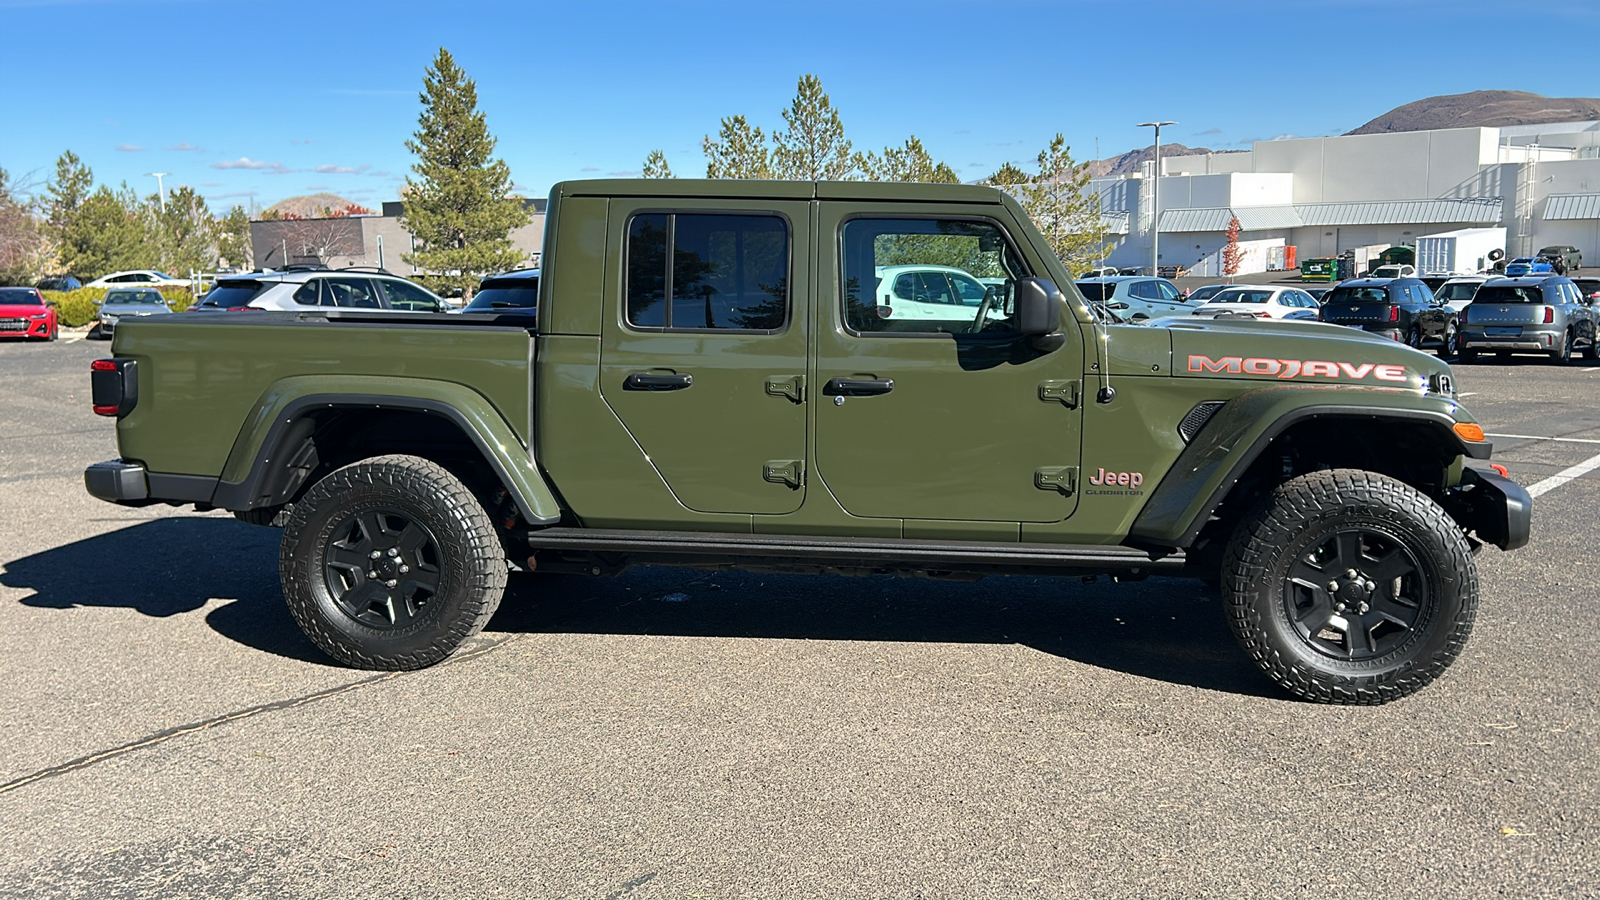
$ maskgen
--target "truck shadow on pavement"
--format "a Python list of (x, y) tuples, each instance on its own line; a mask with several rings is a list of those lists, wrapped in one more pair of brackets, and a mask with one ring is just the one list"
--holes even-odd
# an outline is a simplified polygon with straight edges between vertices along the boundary
[[(1068, 578), (990, 577), (971, 584), (905, 578), (786, 575), (644, 567), (613, 578), (513, 573), (503, 605), (486, 629), (493, 633), (558, 633), (968, 644), (1016, 644), (1103, 669), (1220, 692), (1280, 697), (1242, 654), (1224, 622), (1217, 598), (1193, 581), (1166, 578), (1121, 585)], [(154, 618), (181, 615), (211, 606), (205, 623), (224, 638), (264, 652), (319, 665), (336, 665), (302, 635), (284, 605), (277, 575), (277, 547), (282, 532), (216, 516), (181, 515), (149, 521), (2, 563), (0, 585), (35, 592), (17, 601), (28, 607), (64, 610), (89, 607), (126, 608)]]
[(218, 633), (247, 646), (301, 661), (334, 664), (303, 636), (284, 605), (277, 577), (277, 548), (282, 532), (216, 516), (178, 516), (153, 520), (1, 563), (0, 585), (35, 591), (18, 602), (29, 607), (64, 610), (93, 607), (132, 609), (144, 615), (161, 618), (194, 612), (217, 600), (237, 599), (209, 611), (205, 621)]
[(505, 600), (486, 630), (505, 633), (576, 633), (703, 637), (743, 637), (811, 640), (1015, 644), (1103, 669), (1219, 692), (1284, 699), (1246, 657), (1225, 623), (1218, 597), (1194, 580), (1163, 578), (1133, 584), (1087, 583), (1075, 578), (989, 577), (973, 584), (880, 576), (863, 578), (697, 571), (656, 567), (632, 570), (617, 579), (567, 575), (513, 575)]

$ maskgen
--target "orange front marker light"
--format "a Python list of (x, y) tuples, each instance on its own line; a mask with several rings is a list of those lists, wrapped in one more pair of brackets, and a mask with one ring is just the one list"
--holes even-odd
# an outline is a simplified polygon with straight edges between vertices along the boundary
[(1474, 442), (1484, 442), (1485, 436), (1482, 428), (1480, 425), (1472, 423), (1454, 423), (1453, 428), (1454, 432), (1465, 441)]

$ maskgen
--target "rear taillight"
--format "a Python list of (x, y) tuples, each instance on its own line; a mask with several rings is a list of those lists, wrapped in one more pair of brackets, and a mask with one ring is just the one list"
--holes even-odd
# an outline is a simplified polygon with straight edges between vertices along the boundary
[(1399, 322), (1399, 309), (1395, 306), (1390, 306), (1389, 322)]
[(1547, 306), (1544, 309), (1543, 324), (1553, 324), (1554, 320), (1554, 312), (1553, 307)]
[(137, 402), (137, 364), (135, 360), (113, 359), (100, 359), (91, 363), (91, 388), (93, 411), (98, 415), (122, 417), (132, 410)]

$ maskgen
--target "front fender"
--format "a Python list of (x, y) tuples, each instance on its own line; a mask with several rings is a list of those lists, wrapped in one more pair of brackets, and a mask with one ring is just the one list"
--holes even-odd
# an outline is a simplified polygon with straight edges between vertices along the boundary
[(284, 438), (311, 410), (337, 408), (391, 408), (425, 412), (451, 419), (477, 447), (515, 499), (523, 518), (530, 524), (552, 524), (560, 520), (560, 505), (539, 472), (530, 447), (524, 446), (510, 425), (486, 397), (464, 386), (448, 382), (410, 378), (319, 375), (283, 378), (272, 385), (256, 402), (230, 452), (212, 500), (213, 505), (230, 510), (246, 510), (257, 506), (262, 486), (276, 456), (290, 450)]
[(1296, 423), (1315, 418), (1426, 423), (1453, 455), (1487, 458), (1488, 442), (1468, 446), (1452, 429), (1457, 421), (1469, 421), (1452, 400), (1437, 396), (1420, 396), (1414, 391), (1331, 385), (1323, 386), (1268, 386), (1246, 392), (1227, 402), (1209, 419), (1153, 492), (1129, 532), (1136, 543), (1165, 547), (1188, 547), (1235, 484), (1276, 437)]

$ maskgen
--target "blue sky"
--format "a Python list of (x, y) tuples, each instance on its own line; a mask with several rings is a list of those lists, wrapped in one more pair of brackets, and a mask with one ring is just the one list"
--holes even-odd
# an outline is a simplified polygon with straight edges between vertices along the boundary
[[(774, 131), (802, 73), (820, 76), (858, 149), (880, 149), (914, 134), (965, 179), (981, 178), (1006, 161), (1026, 162), (1059, 130), (1079, 160), (1114, 155), (1150, 142), (1139, 121), (1171, 119), (1162, 139), (1219, 149), (1247, 148), (1252, 140), (1343, 133), (1398, 105), (1428, 96), (1484, 89), (1524, 90), (1551, 96), (1600, 97), (1600, 73), (1579, 45), (1535, 41), (1538, 52), (1508, 53), (1501, 36), (1516, 14), (1504, 3), (1374, 0), (1089, 3), (829, 0), (795, 4), (582, 2), (312, 3), (123, 2), (119, 0), (0, 0), (0, 164), (17, 181), (43, 182), (61, 151), (71, 148), (93, 168), (97, 181), (154, 192), (157, 170), (204, 193), (215, 211), (325, 190), (373, 207), (395, 197), (413, 159), (403, 147), (416, 125), (422, 72), (443, 45), (478, 83), (480, 104), (520, 190), (541, 197), (559, 179), (636, 174), (650, 149), (663, 149), (679, 176), (704, 173), (699, 141), (733, 113)], [(1552, 37), (1600, 29), (1600, 5), (1588, 0), (1553, 0), (1524, 24)]]

